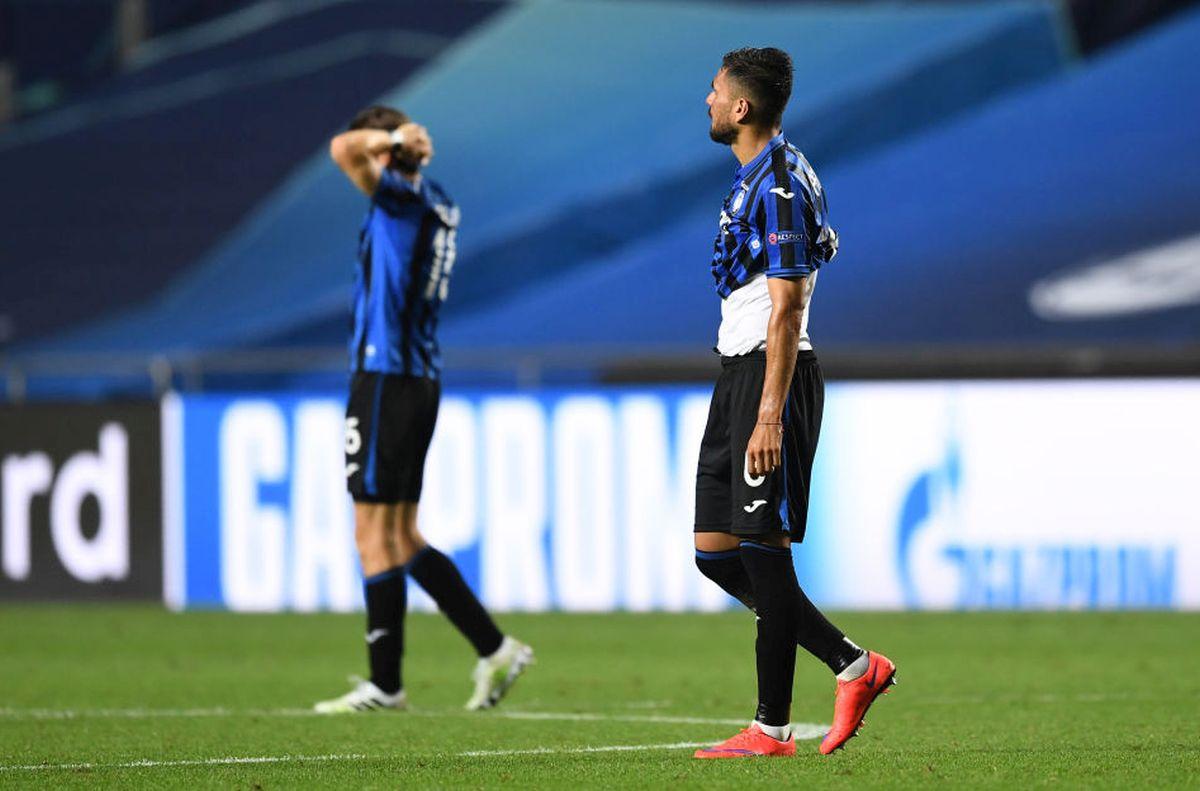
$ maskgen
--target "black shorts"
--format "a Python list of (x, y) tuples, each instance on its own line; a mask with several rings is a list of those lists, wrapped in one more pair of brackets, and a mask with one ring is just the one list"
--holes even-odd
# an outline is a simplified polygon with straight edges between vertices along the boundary
[(750, 476), (746, 462), (746, 448), (757, 421), (766, 365), (765, 351), (734, 357), (722, 357), (722, 372), (716, 384), (700, 452), (696, 488), (695, 532), (726, 532), (746, 536), (787, 532), (795, 542), (803, 539), (807, 516), (812, 466), (820, 432), (824, 395), (823, 378), (814, 351), (800, 351), (783, 414), (782, 466), (766, 476)]
[(440, 396), (440, 383), (435, 379), (359, 371), (354, 373), (351, 383), (346, 418), (345, 457), (348, 490), (356, 502), (380, 503), (415, 502), (420, 498), (425, 460), (435, 426)]

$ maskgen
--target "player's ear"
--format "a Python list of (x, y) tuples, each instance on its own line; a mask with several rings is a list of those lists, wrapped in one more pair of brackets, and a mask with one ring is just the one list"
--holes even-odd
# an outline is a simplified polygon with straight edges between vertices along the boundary
[(738, 98), (734, 103), (732, 109), (733, 121), (738, 124), (744, 123), (750, 114), (751, 106), (747, 98), (743, 96)]

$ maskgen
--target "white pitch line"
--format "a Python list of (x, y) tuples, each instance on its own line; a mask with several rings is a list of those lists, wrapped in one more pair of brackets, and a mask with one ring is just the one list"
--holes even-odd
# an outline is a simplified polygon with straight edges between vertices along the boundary
[[(229, 757), (201, 759), (161, 760), (144, 759), (119, 763), (83, 763), (0, 765), (0, 772), (58, 770), (123, 769), (268, 764), (310, 761), (329, 762), (368, 759), (372, 757), (361, 754), (305, 755)], [(502, 750), (467, 751), (458, 753), (457, 757), (486, 757), (551, 754), (577, 754), (685, 749), (709, 746), (713, 741), (701, 742), (681, 742), (645, 745), (614, 745), (571, 748), (550, 748), (546, 747)], [(237, 712), (225, 709), (131, 710), (28, 710), (0, 709), (0, 715), (23, 714), (38, 719), (69, 719), (89, 715), (133, 717), (153, 716), (224, 716), (247, 712)], [(662, 717), (627, 715), (573, 714), (556, 714), (543, 712), (506, 712), (497, 716), (505, 718), (547, 721), (625, 721), (676, 724), (743, 724), (746, 720), (712, 719), (688, 717)], [(793, 723), (792, 730), (796, 740), (816, 739), (824, 735), (829, 726), (811, 723)], [(311, 713), (305, 709), (259, 710), (263, 713)], [(446, 716), (428, 711), (423, 716)]]
[[(210, 708), (152, 709), (139, 708), (121, 709), (34, 709), (0, 708), (0, 719), (66, 720), (86, 718), (113, 719), (191, 718), (228, 717), (324, 717), (332, 715), (318, 714), (311, 709), (291, 708), (269, 709), (234, 709), (215, 707)], [(538, 712), (499, 710), (480, 714), (460, 711), (430, 711), (413, 710), (403, 713), (409, 716), (432, 717), (498, 718), (503, 719), (572, 722), (599, 721), (668, 724), (725, 725), (745, 724), (745, 718), (705, 718), (685, 716), (559, 712)]]
[[(744, 718), (736, 719), (657, 715), (613, 715), (580, 713), (570, 714), (533, 712), (498, 712), (493, 716), (522, 720), (572, 721), (605, 721), (664, 724), (713, 725), (735, 725), (746, 726), (749, 722)], [(801, 723), (790, 724), (796, 739), (801, 740), (822, 738), (831, 726), (815, 723)]]
[[(230, 717), (328, 717), (337, 715), (316, 714), (313, 710), (294, 708), (241, 710), (216, 707), (183, 709), (30, 709), (0, 708), (0, 719), (69, 720), (89, 718), (102, 719), (207, 718)], [(617, 722), (680, 725), (744, 726), (748, 721), (743, 718), (706, 718), (685, 716), (590, 713), (510, 711), (506, 710), (487, 712), (482, 714), (459, 711), (416, 711), (397, 713), (397, 716), (413, 716), (435, 718), (507, 719), (512, 720), (559, 722)], [(793, 732), (797, 740), (821, 738), (828, 730), (828, 724), (792, 723)]]
[(146, 759), (120, 763), (80, 763), (60, 764), (0, 765), (0, 771), (83, 770), (106, 769), (158, 768), (201, 766), (219, 766), (287, 763), (308, 761), (315, 762), (333, 762), (368, 759), (370, 756), (358, 754), (327, 754), (325, 755), (293, 755), (271, 756), (229, 757), (159, 761)]
[[(0, 766), (0, 772), (69, 771), (118, 769), (168, 768), (207, 766), (224, 766), (314, 762), (335, 762), (372, 759), (366, 754), (327, 754), (323, 755), (237, 756), (201, 759), (167, 760), (163, 761), (146, 759), (117, 763), (85, 763), (40, 764)], [(553, 748), (545, 747), (521, 749), (468, 751), (457, 753), (455, 757), (492, 757), (557, 754), (581, 754), (689, 749), (710, 746), (713, 742), (683, 742), (643, 745), (611, 745), (570, 748)]]
[(458, 753), (458, 757), (495, 757), (525, 755), (568, 754), (580, 754), (614, 752), (627, 752), (660, 750), (691, 749), (711, 746), (714, 742), (685, 742), (645, 745), (617, 745), (571, 748), (549, 748), (545, 747), (525, 749), (469, 751)]
[(0, 718), (46, 720), (64, 720), (84, 718), (119, 719), (184, 718), (229, 717), (239, 716), (250, 717), (284, 717), (317, 716), (312, 709), (287, 708), (273, 709), (232, 709), (215, 707), (210, 708), (152, 709), (137, 708), (121, 709), (112, 708), (98, 709), (34, 709), (0, 708)]
[(686, 716), (618, 714), (537, 712), (515, 711), (497, 711), (490, 715), (499, 718), (523, 720), (572, 721), (606, 721), (640, 723), (716, 725), (735, 725), (748, 723), (745, 718), (732, 719), (728, 718), (702, 718)]

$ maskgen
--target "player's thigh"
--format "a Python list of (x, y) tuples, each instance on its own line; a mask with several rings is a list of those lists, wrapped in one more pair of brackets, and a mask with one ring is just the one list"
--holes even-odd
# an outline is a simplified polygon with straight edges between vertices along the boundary
[(731, 462), (728, 417), (726, 403), (727, 378), (723, 372), (715, 385), (705, 429), (700, 445), (696, 479), (694, 528), (697, 534), (728, 531), (730, 522), (730, 478)]
[(821, 427), (824, 396), (824, 384), (819, 364), (812, 352), (802, 352), (789, 390), (788, 407), (784, 415), (783, 456), (784, 490), (786, 494), (787, 525), (793, 540), (802, 540), (805, 534), (810, 495), (813, 466)]
[(381, 455), (388, 469), (389, 484), (398, 502), (412, 503), (413, 518), (404, 520), (402, 526), (406, 536), (415, 531), (415, 504), (419, 501), (423, 486), (424, 467), (436, 422), (440, 399), (440, 385), (436, 380), (420, 377), (392, 377), (386, 384), (383, 414), (385, 425)]
[(791, 542), (789, 535), (781, 531), (773, 531), (768, 533), (741, 535), (725, 532), (695, 532), (694, 537), (695, 549), (702, 552), (724, 552), (736, 549), (744, 542), (749, 541), (775, 547), (788, 548)]
[(361, 502), (372, 504), (387, 502), (378, 488), (378, 476), (377, 454), (381, 424), (379, 409), (384, 381), (382, 375), (374, 372), (357, 371), (352, 375), (347, 402), (344, 439), (345, 471), (347, 489), (356, 503)]
[(748, 466), (746, 450), (757, 423), (765, 370), (765, 355), (754, 354), (732, 366), (729, 413), (731, 455), (734, 463), (730, 472), (729, 483), (731, 493), (730, 532), (746, 538), (783, 532), (785, 528), (780, 505), (786, 498), (785, 475), (781, 467), (769, 473), (753, 475)]
[(357, 372), (352, 382), (346, 421), (346, 472), (348, 489), (356, 502), (394, 504), (419, 501), (425, 460), (436, 420), (440, 390), (436, 380), (370, 372)]
[(791, 539), (788, 533), (778, 530), (773, 530), (767, 533), (736, 535), (739, 544), (747, 542), (785, 549), (790, 547), (791, 543)]

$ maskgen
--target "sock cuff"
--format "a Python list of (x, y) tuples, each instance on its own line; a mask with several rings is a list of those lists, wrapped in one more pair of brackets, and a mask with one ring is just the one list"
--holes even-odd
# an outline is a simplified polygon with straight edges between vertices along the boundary
[(777, 741), (786, 742), (792, 737), (790, 722), (775, 726), (769, 725), (756, 718), (751, 724), (757, 724), (762, 732)]
[(721, 560), (740, 557), (740, 551), (736, 549), (718, 552), (710, 552), (697, 549), (695, 554), (698, 560)]
[(364, 585), (370, 586), (382, 582), (398, 577), (402, 577), (406, 571), (406, 567), (401, 565), (368, 577), (364, 577)]
[(783, 555), (789, 556), (792, 554), (790, 548), (777, 547), (752, 541), (745, 540), (739, 543), (739, 548), (744, 549), (751, 549), (768, 554)]

